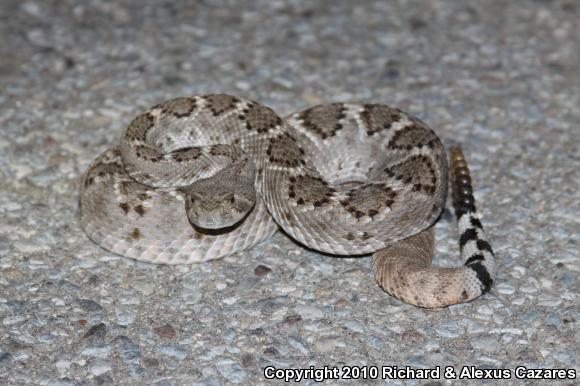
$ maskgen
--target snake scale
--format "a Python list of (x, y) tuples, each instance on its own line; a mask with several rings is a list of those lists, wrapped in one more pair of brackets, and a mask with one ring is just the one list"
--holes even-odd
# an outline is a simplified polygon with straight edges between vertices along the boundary
[[(340, 255), (373, 254), (373, 267), (377, 282), (386, 292), (403, 301), (420, 307), (433, 308), (470, 301), (489, 291), (494, 280), (495, 264), (493, 251), (485, 236), (474, 202), (470, 174), (462, 152), (456, 147), (450, 151), (450, 168), (445, 149), (434, 131), (420, 120), (396, 108), (378, 104), (335, 103), (308, 108), (282, 119), (272, 110), (256, 102), (224, 94), (174, 98), (153, 107), (136, 118), (129, 124), (118, 144), (97, 157), (82, 176), (79, 193), (80, 225), (90, 239), (111, 252), (143, 261), (165, 264), (184, 264), (211, 260), (244, 250), (269, 237), (280, 227), (299, 243), (322, 252)], [(452, 196), (458, 223), (460, 253), (466, 265), (456, 268), (431, 267), (434, 244), (433, 225), (443, 210), (450, 173)]]

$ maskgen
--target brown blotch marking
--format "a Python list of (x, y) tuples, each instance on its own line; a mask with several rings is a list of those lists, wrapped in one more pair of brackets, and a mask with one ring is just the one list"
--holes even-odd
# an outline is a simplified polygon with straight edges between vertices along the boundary
[(289, 179), (290, 183), (288, 190), (288, 194), (289, 198), (296, 198), (296, 203), (299, 205), (311, 204), (316, 207), (321, 207), (330, 203), (330, 200), (333, 195), (335, 190), (326, 183), (322, 178), (306, 175), (304, 176), (297, 176)]
[(466, 291), (464, 289), (461, 294), (461, 300), (463, 300), (463, 301), (467, 299), (468, 297), (468, 295)]
[(98, 178), (103, 178), (108, 175), (119, 174), (124, 173), (124, 169), (122, 165), (117, 162), (109, 162), (107, 163), (103, 162), (103, 159), (100, 159), (98, 163), (91, 167), (87, 173), (84, 181), (85, 187), (87, 187), (95, 183)]
[(345, 118), (346, 107), (341, 103), (332, 103), (334, 104), (316, 106), (308, 109), (300, 113), (299, 118), (303, 123), (304, 127), (318, 136), (324, 139), (336, 135), (336, 132), (343, 128), (342, 124), (340, 121)]
[(204, 236), (202, 233), (196, 232), (192, 234), (192, 238), (193, 238), (197, 240), (201, 240), (205, 237)]
[(271, 109), (257, 103), (252, 103), (245, 111), (246, 113), (245, 118), (246, 124), (246, 128), (251, 131), (255, 131), (259, 133), (265, 133), (281, 125), (283, 120)]
[(207, 108), (211, 111), (214, 116), (218, 116), (228, 112), (235, 109), (239, 99), (230, 95), (220, 94), (214, 95), (208, 95), (203, 98), (207, 101)]
[(390, 129), (393, 123), (397, 122), (400, 120), (403, 113), (401, 110), (384, 105), (372, 104), (366, 104), (361, 115), (367, 129), (367, 134), (371, 136), (380, 131)]
[(372, 237), (369, 233), (365, 232), (363, 232), (362, 239), (364, 241), (365, 241), (371, 238)]
[(138, 140), (145, 141), (147, 134), (149, 130), (154, 124), (154, 119), (153, 115), (149, 112), (147, 112), (136, 117), (129, 125), (125, 133), (125, 138), (132, 140)]
[(389, 148), (397, 149), (410, 150), (415, 147), (419, 147), (427, 146), (432, 149), (437, 145), (442, 146), (439, 139), (431, 128), (417, 118), (412, 118), (412, 124), (401, 129), (394, 134), (389, 143)]
[(161, 109), (162, 113), (166, 114), (170, 114), (176, 117), (180, 118), (190, 116), (196, 108), (196, 100), (193, 98), (184, 97), (180, 97), (158, 104), (153, 108)]
[(230, 156), (233, 154), (232, 147), (228, 145), (222, 144), (217, 144), (211, 146), (209, 151), (210, 155), (217, 156)]
[(161, 153), (157, 150), (148, 146), (139, 145), (135, 147), (135, 153), (137, 157), (147, 161), (154, 162), (159, 162), (163, 157), (162, 153)]
[(136, 240), (140, 239), (141, 238), (141, 234), (139, 229), (138, 228), (134, 228), (130, 235), (129, 235), (131, 239)]
[(348, 234), (347, 232), (347, 234), (342, 237), (347, 240), (352, 241), (356, 239), (356, 236), (353, 234), (349, 232)]
[(191, 161), (199, 158), (202, 152), (199, 147), (187, 147), (178, 149), (169, 153), (171, 158), (175, 161), (180, 162)]
[(306, 164), (303, 155), (303, 151), (296, 142), (295, 138), (287, 133), (283, 133), (276, 137), (270, 139), (266, 152), (270, 162), (276, 164), (288, 167), (297, 167)]
[(139, 214), (141, 217), (146, 213), (146, 209), (143, 207), (144, 206), (140, 204), (134, 207), (135, 212)]
[(339, 203), (349, 212), (350, 212), (353, 217), (359, 219), (366, 215), (371, 218), (379, 214), (382, 209), (386, 206), (391, 206), (394, 202), (394, 197), (396, 197), (396, 192), (386, 185), (382, 183), (368, 183), (370, 184), (365, 184), (348, 192), (346, 198)]
[(129, 211), (129, 207), (128, 203), (120, 203), (118, 204), (119, 208), (120, 208), (124, 211), (125, 215), (127, 215)]
[(331, 201), (326, 197), (324, 198), (313, 202), (313, 206), (316, 207), (320, 207), (324, 206), (324, 205), (329, 203)]
[(389, 167), (385, 167), (383, 171), (387, 176), (387, 177), (391, 178), (395, 178), (396, 175), (394, 171)]
[(399, 163), (385, 168), (384, 171), (389, 177), (399, 180), (406, 184), (412, 184), (411, 190), (417, 192), (421, 192), (432, 196), (436, 190), (436, 184), (437, 180), (436, 173), (436, 169), (431, 159), (425, 155), (414, 155)]

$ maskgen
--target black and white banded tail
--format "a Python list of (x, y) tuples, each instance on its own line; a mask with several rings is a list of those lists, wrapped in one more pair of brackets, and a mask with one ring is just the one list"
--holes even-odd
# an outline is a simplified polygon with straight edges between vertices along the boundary
[(470, 173), (462, 151), (457, 146), (450, 149), (451, 169), (451, 178), (452, 198), (458, 225), (458, 230), (460, 235), (459, 244), (462, 258), (465, 262), (465, 266), (474, 271), (480, 283), (481, 295), (489, 291), (493, 283), (495, 267), (494, 253), (483, 231), (483, 227), (476, 210)]
[(436, 308), (472, 301), (489, 291), (494, 281), (495, 267), (494, 253), (483, 232), (483, 228), (476, 209), (470, 174), (462, 151), (458, 148), (452, 148), (450, 153), (451, 181), (453, 204), (458, 223), (460, 254), (465, 263), (463, 267), (453, 268), (433, 267), (431, 263), (434, 247), (434, 227), (432, 226), (426, 230), (376, 252), (373, 257), (373, 264), (376, 280), (383, 289), (401, 301), (421, 307)]

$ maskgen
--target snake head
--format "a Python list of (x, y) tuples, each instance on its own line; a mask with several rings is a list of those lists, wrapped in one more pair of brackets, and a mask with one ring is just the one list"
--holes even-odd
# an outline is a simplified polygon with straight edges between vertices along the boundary
[(244, 195), (229, 191), (215, 191), (191, 190), (186, 195), (185, 205), (188, 218), (193, 225), (200, 228), (209, 229), (218, 229), (230, 227), (241, 221), (250, 211), (253, 207), (255, 201), (250, 200)]

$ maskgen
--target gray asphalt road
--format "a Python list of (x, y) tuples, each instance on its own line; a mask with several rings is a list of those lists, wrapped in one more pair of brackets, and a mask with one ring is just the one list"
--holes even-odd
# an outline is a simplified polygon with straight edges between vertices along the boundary
[[(507, 371), (481, 373), (480, 377), (503, 377), (502, 384), (547, 383), (519, 378), (524, 368), (567, 369), (578, 372), (580, 167), (580, 3), (572, 0), (536, 1), (244, 1), (1, 1), (0, 10), (0, 384), (81, 385), (104, 384), (262, 384), (268, 376), (298, 376), (278, 369), (340, 368), (361, 382), (416, 385), (461, 382), (443, 371), (448, 365), (458, 378), (462, 371), (499, 369)], [(117, 141), (124, 126), (140, 111), (167, 98), (221, 91), (259, 100), (283, 115), (313, 104), (337, 101), (370, 101), (398, 106), (429, 122), (447, 144), (462, 144), (471, 166), (482, 220), (498, 258), (498, 279), (490, 294), (472, 303), (432, 312), (404, 304), (383, 293), (373, 280), (369, 258), (333, 258), (305, 250), (281, 234), (245, 253), (201, 265), (174, 267), (149, 265), (112, 255), (90, 242), (78, 227), (76, 199), (78, 178), (94, 157)], [(455, 222), (448, 211), (437, 225), (437, 265), (459, 265)], [(400, 380), (393, 367), (441, 371), (438, 378)], [(579, 378), (558, 380), (554, 384), (577, 383)], [(464, 378), (461, 383), (495, 383)]]

